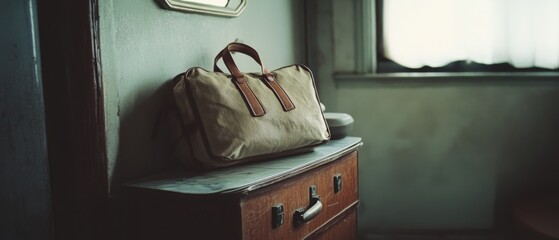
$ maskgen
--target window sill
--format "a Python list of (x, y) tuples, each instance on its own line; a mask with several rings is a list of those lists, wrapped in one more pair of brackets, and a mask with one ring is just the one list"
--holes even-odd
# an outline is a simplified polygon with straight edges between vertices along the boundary
[(547, 83), (552, 83), (559, 86), (559, 72), (495, 72), (491, 73), (485, 72), (446, 72), (444, 73), (376, 73), (370, 74), (348, 73), (335, 73), (333, 77), (336, 83), (368, 83), (375, 84), (412, 83), (419, 83), (423, 84), (428, 83), (436, 84), (449, 83), (451, 84), (456, 83), (481, 84), (515, 83), (524, 84)]

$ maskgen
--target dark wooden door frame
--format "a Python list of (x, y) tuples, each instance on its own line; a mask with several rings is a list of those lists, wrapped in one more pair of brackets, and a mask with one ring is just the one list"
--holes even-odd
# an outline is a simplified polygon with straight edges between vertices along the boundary
[(57, 239), (111, 239), (111, 220), (107, 171), (107, 152), (105, 128), (104, 100), (99, 47), (99, 5), (97, 0), (76, 1), (72, 0), (58, 0), (54, 1), (38, 1), (40, 37), (44, 86), (49, 162), (51, 174), (55, 235)]

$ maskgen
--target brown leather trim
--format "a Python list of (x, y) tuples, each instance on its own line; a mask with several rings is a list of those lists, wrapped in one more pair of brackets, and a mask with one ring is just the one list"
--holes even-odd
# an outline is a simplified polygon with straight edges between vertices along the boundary
[(268, 73), (267, 69), (264, 67), (256, 50), (249, 46), (244, 44), (236, 43), (229, 43), (223, 50), (218, 53), (214, 59), (214, 72), (223, 72), (217, 65), (217, 63), (224, 55), (226, 51), (231, 52), (238, 52), (243, 53), (249, 56), (258, 63), (261, 67), (262, 73)]
[(269, 74), (264, 74), (264, 81), (263, 81), (274, 93), (280, 102), (285, 112), (295, 109), (295, 106), (285, 91), (281, 86), (275, 79), (275, 78), (272, 74), (268, 73)]
[(242, 81), (237, 80), (233, 77), (232, 81), (236, 86), (242, 95), (242, 96), (250, 110), (252, 116), (257, 117), (263, 116), (266, 113), (260, 102), (248, 84), (248, 83), (243, 76)]
[[(233, 76), (233, 81), (236, 86), (241, 93), (244, 100), (251, 112), (251, 116), (258, 117), (265, 115), (265, 111), (260, 102), (248, 84), (248, 83), (236, 65), (231, 55), (229, 48), (234, 45), (229, 44), (222, 52), (223, 54), (223, 59), (225, 64)], [(256, 59), (259, 60), (259, 58)]]
[[(296, 108), (295, 106), (285, 91), (272, 75), (262, 63), (256, 50), (247, 45), (236, 43), (230, 43), (214, 58), (214, 71), (221, 71), (216, 63), (222, 57), (226, 66), (234, 77), (236, 83), (243, 84), (245, 80), (240, 71), (234, 62), (234, 60), (231, 55), (231, 52), (240, 52), (246, 54), (254, 59), (260, 66), (265, 80), (263, 81), (274, 93), (280, 102), (284, 111), (290, 111)], [(252, 97), (251, 95), (244, 92), (243, 88), (239, 88), (244, 95), (245, 99), (250, 105), (254, 117), (258, 110), (257, 108), (262, 106), (257, 106), (257, 99), (248, 99)]]
[(243, 75), (238, 68), (233, 59), (230, 52), (226, 49), (225, 49), (221, 52), (223, 52), (223, 60), (226, 66), (230, 72), (235, 78), (236, 81), (244, 81)]
[(247, 45), (238, 43), (232, 43), (228, 45), (226, 49), (233, 52), (239, 52), (244, 53), (252, 57), (255, 61), (261, 65), (262, 65), (262, 63), (259, 57), (259, 55), (257, 51), (253, 48)]

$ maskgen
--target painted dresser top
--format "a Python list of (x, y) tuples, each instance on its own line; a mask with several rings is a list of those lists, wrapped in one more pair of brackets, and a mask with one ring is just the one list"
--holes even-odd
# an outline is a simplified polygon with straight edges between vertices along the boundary
[(140, 180), (124, 183), (124, 187), (139, 188), (157, 190), (186, 194), (199, 195), (217, 194), (238, 193), (247, 193), (282, 180), (296, 175), (300, 173), (335, 160), (340, 157), (356, 149), (362, 145), (361, 138), (355, 137), (347, 137), (342, 139), (332, 140), (315, 148), (314, 151), (271, 160), (252, 163), (219, 169), (194, 172), (180, 171), (170, 172), (150, 177)]

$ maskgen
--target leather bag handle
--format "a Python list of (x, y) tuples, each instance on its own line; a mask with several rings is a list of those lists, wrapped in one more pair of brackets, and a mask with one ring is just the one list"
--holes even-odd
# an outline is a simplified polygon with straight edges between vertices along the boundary
[(224, 51), (228, 50), (231, 52), (237, 52), (242, 53), (251, 57), (254, 61), (258, 63), (261, 68), (261, 73), (265, 74), (269, 73), (268, 69), (263, 65), (261, 60), (260, 59), (259, 55), (256, 50), (249, 46), (245, 44), (237, 43), (233, 42), (233, 43), (228, 44), (226, 48), (219, 52), (214, 59), (214, 67), (213, 65), (214, 72), (224, 72), (217, 66), (217, 62), (223, 57)]
[(230, 43), (225, 49), (221, 51), (224, 63), (229, 70), (233, 76), (232, 82), (233, 82), (241, 94), (250, 111), (252, 116), (257, 117), (263, 116), (266, 113), (259, 100), (254, 93), (245, 79), (243, 75), (235, 64), (233, 59), (229, 50)]
[[(263, 77), (263, 81), (274, 93), (278, 99), (284, 111), (289, 111), (294, 110), (295, 106), (285, 91), (276, 80), (274, 75), (269, 72), (262, 62), (256, 50), (247, 45), (238, 43), (230, 43), (214, 58), (214, 71), (222, 71), (217, 66), (217, 61), (222, 57), (224, 63), (234, 78), (235, 84), (246, 84), (246, 81), (234, 61), (231, 52), (238, 52), (246, 54), (255, 60), (261, 67)], [(251, 102), (256, 104), (254, 100), (251, 100), (250, 93), (245, 94), (241, 90), (241, 92), (248, 97), (247, 102), (252, 106)], [(253, 97), (257, 100), (256, 96)]]

